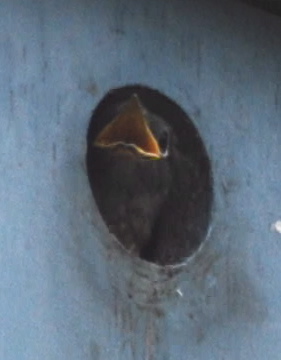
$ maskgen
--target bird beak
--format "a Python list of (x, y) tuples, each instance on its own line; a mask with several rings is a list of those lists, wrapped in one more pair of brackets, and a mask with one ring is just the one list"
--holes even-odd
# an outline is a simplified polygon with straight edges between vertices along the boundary
[(94, 145), (100, 147), (115, 147), (119, 145), (122, 145), (133, 148), (141, 155), (150, 158), (157, 159), (161, 159), (163, 156), (158, 143), (148, 125), (146, 118), (146, 112), (141, 103), (137, 95), (133, 94), (132, 96), (124, 106), (120, 113), (102, 130), (95, 140)]

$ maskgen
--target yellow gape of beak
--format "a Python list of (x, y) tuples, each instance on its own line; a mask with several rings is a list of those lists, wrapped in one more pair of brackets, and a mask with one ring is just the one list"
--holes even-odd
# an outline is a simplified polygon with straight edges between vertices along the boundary
[(140, 155), (150, 158), (159, 159), (163, 157), (158, 143), (148, 125), (146, 119), (146, 112), (140, 102), (138, 97), (135, 93), (124, 106), (120, 113), (103, 129), (96, 139), (94, 145), (100, 147), (114, 147), (119, 145), (123, 145), (133, 147)]

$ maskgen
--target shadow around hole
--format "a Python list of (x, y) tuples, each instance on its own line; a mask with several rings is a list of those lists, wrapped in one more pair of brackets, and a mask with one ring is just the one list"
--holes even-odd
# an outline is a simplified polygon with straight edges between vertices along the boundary
[[(171, 127), (177, 141), (174, 154), (169, 161), (171, 176), (171, 185), (168, 198), (164, 203), (153, 227), (150, 241), (142, 250), (139, 255), (141, 259), (161, 265), (172, 265), (181, 263), (198, 249), (206, 237), (211, 219), (213, 196), (213, 180), (210, 160), (200, 135), (194, 124), (181, 107), (165, 95), (154, 89), (139, 85), (132, 85), (114, 89), (107, 93), (95, 109), (90, 120), (87, 136), (87, 151), (86, 160), (88, 177), (94, 197), (97, 200), (100, 189), (100, 185), (96, 175), (100, 166), (93, 144), (95, 139), (102, 129), (117, 115), (121, 105), (127, 101), (133, 94), (137, 94), (141, 102), (148, 112), (160, 117)], [(107, 215), (97, 201), (98, 206), (105, 223), (109, 226)]]

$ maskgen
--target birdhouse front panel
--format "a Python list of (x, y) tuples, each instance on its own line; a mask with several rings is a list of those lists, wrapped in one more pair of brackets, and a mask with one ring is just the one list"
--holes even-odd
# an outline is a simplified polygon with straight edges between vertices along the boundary
[(239, 2), (196, 0), (166, 2), (157, 0), (135, 2), (106, 0), (98, 2), (83, 0), (36, 2), (29, 0), (3, 0), (0, 5), (0, 81), (1, 85), (0, 198), (0, 358), (6, 360), (55, 359), (196, 360), (277, 359), (281, 349), (280, 256), (281, 105), (281, 21), (279, 17)]

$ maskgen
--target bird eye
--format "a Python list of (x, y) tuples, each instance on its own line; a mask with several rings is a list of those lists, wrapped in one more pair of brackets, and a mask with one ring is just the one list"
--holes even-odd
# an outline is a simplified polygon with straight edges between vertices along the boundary
[(168, 152), (169, 140), (169, 134), (167, 130), (166, 130), (164, 131), (163, 131), (159, 138), (158, 143), (160, 147), (162, 153), (166, 153)]

